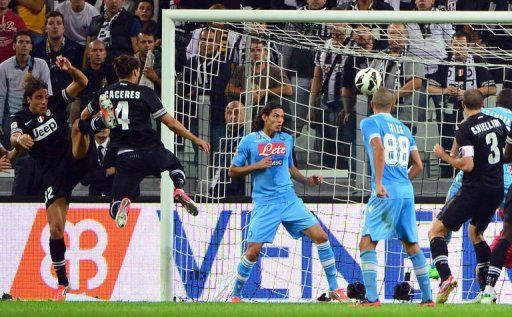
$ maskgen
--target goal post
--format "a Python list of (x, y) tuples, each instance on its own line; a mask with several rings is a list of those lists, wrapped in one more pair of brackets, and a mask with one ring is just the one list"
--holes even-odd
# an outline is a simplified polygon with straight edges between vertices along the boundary
[[(486, 12), (452, 11), (447, 12), (433, 11), (426, 12), (410, 11), (357, 11), (356, 15), (354, 11), (310, 11), (292, 10), (288, 11), (274, 10), (164, 10), (162, 16), (163, 21), (162, 40), (162, 101), (165, 107), (172, 116), (176, 113), (177, 85), (175, 68), (176, 44), (176, 22), (252, 22), (315, 23), (353, 23), (362, 24), (379, 23), (383, 24), (392, 23), (449, 23), (472, 24), (491, 24), (505, 28), (504, 25), (512, 25), (512, 15), (508, 12)], [(160, 288), (162, 301), (170, 301), (175, 295), (175, 280), (180, 278), (174, 276), (174, 263), (175, 237), (174, 226), (175, 222), (172, 192), (172, 183), (167, 172), (163, 174), (161, 185), (160, 265)], [(173, 152), (175, 148), (174, 136), (165, 126), (162, 130), (162, 140), (165, 146)], [(359, 151), (356, 158), (358, 171), (365, 177), (367, 172), (363, 155)], [(317, 42), (312, 41), (304, 44), (314, 51), (320, 51), (325, 48)], [(219, 299), (219, 291), (215, 289), (215, 294), (208, 299)], [(203, 203), (207, 205), (211, 200), (207, 200)], [(436, 194), (446, 194), (440, 192), (436, 190)], [(362, 199), (357, 203), (362, 203)], [(214, 214), (212, 219), (216, 219)]]

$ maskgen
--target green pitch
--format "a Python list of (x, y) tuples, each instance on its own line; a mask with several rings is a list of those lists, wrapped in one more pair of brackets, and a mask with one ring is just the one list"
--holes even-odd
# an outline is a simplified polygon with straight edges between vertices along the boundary
[(239, 304), (221, 303), (131, 303), (109, 302), (66, 302), (62, 303), (50, 302), (0, 302), (0, 316), (20, 317), (29, 316), (45, 316), (52, 317), (67, 316), (71, 317), (90, 316), (94, 317), (111, 316), (127, 317), (131, 316), (164, 317), (178, 317), (193, 316), (197, 317), (218, 316), (223, 317), (234, 316), (238, 317), (245, 316), (257, 317), (270, 316), (284, 316), (288, 317), (307, 316), (317, 316), (321, 317), (334, 316), (368, 316), (415, 317), (426, 316), (430, 317), (439, 316), (447, 317), (456, 316), (490, 316), (494, 317), (503, 316), (512, 316), (512, 305), (496, 305), (486, 306), (473, 304), (459, 305), (448, 305), (438, 306), (434, 308), (420, 307), (416, 304), (388, 304), (381, 307), (362, 308), (334, 303), (302, 304), (264, 303), (243, 303)]

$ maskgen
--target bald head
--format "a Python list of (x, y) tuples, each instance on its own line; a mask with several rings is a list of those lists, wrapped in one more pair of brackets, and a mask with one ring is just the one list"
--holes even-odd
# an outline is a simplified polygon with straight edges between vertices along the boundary
[(479, 90), (475, 89), (469, 89), (464, 92), (463, 98), (463, 102), (466, 108), (470, 109), (471, 110), (476, 110), (480, 109), (483, 105), (484, 96), (483, 95)]
[(393, 93), (389, 90), (383, 87), (373, 94), (372, 100), (372, 104), (374, 108), (374, 110), (385, 111), (389, 111), (392, 107), (394, 103), (394, 98)]

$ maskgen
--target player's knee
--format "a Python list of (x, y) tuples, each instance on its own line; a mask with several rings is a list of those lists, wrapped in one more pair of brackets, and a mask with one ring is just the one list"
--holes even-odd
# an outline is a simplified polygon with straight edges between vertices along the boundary
[(323, 229), (322, 231), (316, 234), (315, 236), (311, 237), (312, 239), (315, 244), (321, 244), (326, 242), (330, 240), (329, 239), (327, 234)]
[(253, 251), (252, 251), (248, 249), (245, 254), (245, 257), (251, 262), (256, 262), (258, 260), (259, 256), (259, 252)]
[(433, 224), (428, 233), (429, 240), (431, 240), (436, 237), (445, 237), (447, 232), (444, 231), (446, 231), (444, 226), (440, 220), (435, 220)]
[(64, 237), (64, 224), (59, 221), (50, 221), (49, 226), (50, 233), (50, 237), (53, 239), (59, 239), (63, 237)]
[(418, 243), (415, 243), (403, 242), (403, 245), (405, 250), (408, 255), (413, 255), (419, 252), (420, 250)]

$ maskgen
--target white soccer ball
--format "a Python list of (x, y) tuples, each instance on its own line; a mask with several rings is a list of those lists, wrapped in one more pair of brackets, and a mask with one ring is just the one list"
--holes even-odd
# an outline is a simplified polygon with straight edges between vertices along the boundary
[(360, 70), (355, 77), (355, 85), (357, 89), (366, 95), (373, 95), (381, 86), (382, 82), (382, 78), (379, 72), (373, 68), (369, 67)]

